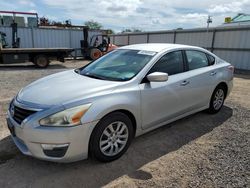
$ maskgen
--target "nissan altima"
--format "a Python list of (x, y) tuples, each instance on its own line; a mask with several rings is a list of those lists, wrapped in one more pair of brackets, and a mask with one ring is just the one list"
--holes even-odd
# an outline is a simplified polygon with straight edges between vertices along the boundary
[(138, 44), (119, 48), (94, 61), (83, 67), (54, 74), (38, 80), (21, 89), (11, 102), (7, 115), (7, 122), (13, 141), (23, 154), (50, 161), (61, 162), (70, 162), (85, 159), (89, 156), (105, 162), (117, 159), (125, 153), (134, 137), (141, 135), (149, 131), (194, 113), (205, 110), (210, 113), (215, 113), (219, 112), (232, 88), (234, 67), (228, 63), (207, 50), (198, 47), (174, 44)]

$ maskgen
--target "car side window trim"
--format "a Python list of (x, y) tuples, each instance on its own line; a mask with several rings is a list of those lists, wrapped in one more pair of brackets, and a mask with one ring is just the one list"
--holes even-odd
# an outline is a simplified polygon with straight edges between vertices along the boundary
[(184, 67), (184, 72), (190, 71), (189, 70), (189, 68), (186, 54), (185, 50), (182, 50), (183, 61)]

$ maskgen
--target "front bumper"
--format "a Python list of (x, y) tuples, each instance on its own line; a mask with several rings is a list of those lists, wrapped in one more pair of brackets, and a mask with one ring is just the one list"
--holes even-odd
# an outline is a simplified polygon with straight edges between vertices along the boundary
[[(71, 162), (80, 160), (88, 158), (88, 149), (90, 136), (94, 128), (98, 121), (83, 124), (78, 126), (72, 127), (47, 127), (36, 125), (27, 125), (21, 126), (15, 122), (15, 120), (11, 117), (8, 111), (7, 120), (8, 126), (11, 131), (11, 136), (14, 142), (19, 149), (23, 154), (35, 157), (44, 160), (56, 162)], [(63, 156), (53, 155), (57, 152), (59, 155), (63, 154)], [(56, 152), (49, 151), (54, 148)]]

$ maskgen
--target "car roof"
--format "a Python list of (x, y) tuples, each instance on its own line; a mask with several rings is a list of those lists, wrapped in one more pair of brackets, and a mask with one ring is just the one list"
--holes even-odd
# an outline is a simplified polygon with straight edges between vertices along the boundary
[(163, 43), (144, 43), (142, 44), (137, 44), (125, 46), (119, 48), (119, 49), (123, 49), (138, 50), (149, 51), (160, 52), (166, 50), (178, 48), (191, 48), (200, 49), (202, 48), (191, 46), (179, 44)]

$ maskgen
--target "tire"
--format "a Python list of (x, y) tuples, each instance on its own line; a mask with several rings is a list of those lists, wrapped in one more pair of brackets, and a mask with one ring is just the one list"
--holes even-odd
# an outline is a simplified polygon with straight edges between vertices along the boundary
[(210, 105), (207, 111), (208, 113), (213, 114), (218, 113), (221, 109), (224, 103), (224, 102), (226, 95), (226, 91), (225, 87), (221, 86), (217, 86), (214, 91), (210, 100)]
[(101, 49), (100, 51), (98, 48), (93, 48), (92, 50), (91, 48), (90, 54), (90, 58), (93, 60), (95, 60), (101, 57), (102, 55)]
[(34, 63), (37, 67), (42, 68), (46, 68), (49, 64), (49, 60), (47, 56), (43, 55), (37, 55), (36, 57), (35, 55), (34, 62)]
[[(134, 135), (134, 131), (131, 120), (130, 120), (128, 116), (120, 112), (115, 112), (108, 115), (101, 119), (94, 129), (90, 139), (90, 146), (89, 144), (90, 155), (96, 159), (102, 162), (109, 162), (117, 159), (121, 157), (127, 150), (129, 146), (130, 145)], [(112, 128), (114, 129), (113, 132), (113, 137), (112, 134)]]

